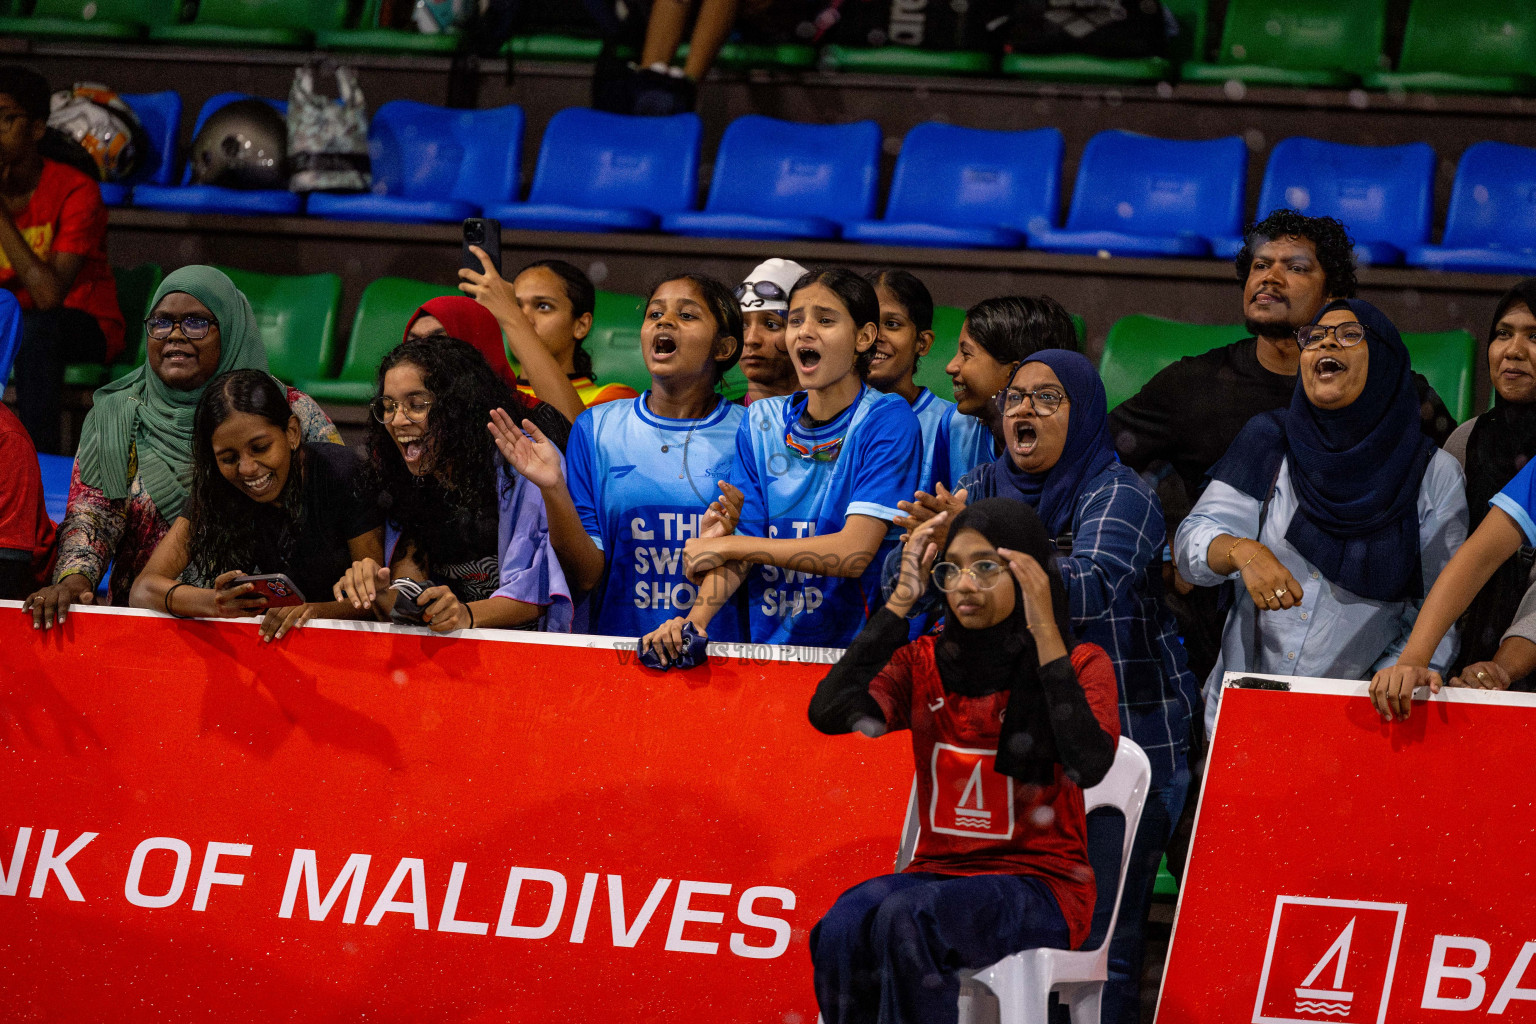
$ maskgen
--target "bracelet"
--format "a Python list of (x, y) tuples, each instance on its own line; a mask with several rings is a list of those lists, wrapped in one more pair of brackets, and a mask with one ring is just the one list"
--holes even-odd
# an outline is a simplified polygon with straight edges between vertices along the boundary
[[(1232, 562), (1232, 557), (1238, 544), (1251, 538), (1237, 537), (1229, 548), (1226, 558), (1230, 565)], [(1248, 559), (1233, 571), (1240, 572), (1257, 557), (1257, 549)], [(1262, 549), (1262, 545), (1258, 546)]]
[(475, 618), (472, 605), (467, 602), (464, 606), (469, 615), (470, 622), (468, 628), (475, 629)]
[(166, 592), (163, 599), (163, 604), (167, 613), (176, 618), (191, 618), (191, 616), (181, 615), (173, 610), (170, 603), (171, 596), (178, 588), (188, 585), (184, 582), (176, 582)]

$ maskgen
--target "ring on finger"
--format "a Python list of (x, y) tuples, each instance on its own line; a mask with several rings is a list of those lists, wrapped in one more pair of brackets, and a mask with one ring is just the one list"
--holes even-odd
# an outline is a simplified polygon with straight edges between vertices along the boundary
[(1288, 587), (1284, 587), (1275, 589), (1274, 595), (1277, 600), (1283, 598), (1288, 592)]

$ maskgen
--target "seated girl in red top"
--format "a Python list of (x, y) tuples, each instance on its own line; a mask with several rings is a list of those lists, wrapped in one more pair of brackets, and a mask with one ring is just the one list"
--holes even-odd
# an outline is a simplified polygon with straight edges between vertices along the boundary
[[(1083, 789), (1100, 782), (1114, 761), (1119, 734), (1116, 676), (1106, 652), (1091, 643), (1073, 643), (1054, 544), (1032, 508), (990, 498), (973, 504), (956, 517), (939, 564), (932, 526), (944, 513), (910, 535), (904, 551), (901, 582), (819, 686), (810, 706), (811, 724), (828, 734), (910, 729), (917, 771), (920, 835), (913, 859), (903, 873), (873, 878), (845, 892), (810, 934), (816, 995), (825, 1024), (883, 1021), (930, 1024), (958, 1020), (959, 969), (980, 969), (1028, 947), (1077, 948), (1088, 935), (1097, 888), (1087, 852)], [(947, 597), (947, 616), (941, 633), (909, 643), (905, 615), (931, 576)]]

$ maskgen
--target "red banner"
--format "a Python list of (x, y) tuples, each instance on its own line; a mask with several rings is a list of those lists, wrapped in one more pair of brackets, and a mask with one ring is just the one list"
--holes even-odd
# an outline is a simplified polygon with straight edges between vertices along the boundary
[(912, 771), (908, 743), (821, 736), (808, 725), (805, 709), (828, 652), (737, 648), (702, 671), (664, 674), (639, 668), (630, 652), (605, 639), (482, 632), (450, 639), (373, 624), (313, 624), (275, 644), (261, 644), (251, 623), (173, 622), (149, 613), (84, 609), (55, 631), (36, 632), (14, 602), (0, 602), (0, 1017), (7, 1021), (751, 1021), (810, 1024), (816, 1020), (806, 934), (843, 888), (892, 868)]
[(1536, 1022), (1536, 868), (1536, 760), (1536, 695), (1447, 689), (1429, 701), (1415, 703), (1408, 724), (1384, 724), (1365, 695), (1366, 683), (1291, 679), (1288, 690), (1228, 688), (1223, 695), (1158, 1009), (1157, 1022), (1408, 1024), (1483, 1019)]

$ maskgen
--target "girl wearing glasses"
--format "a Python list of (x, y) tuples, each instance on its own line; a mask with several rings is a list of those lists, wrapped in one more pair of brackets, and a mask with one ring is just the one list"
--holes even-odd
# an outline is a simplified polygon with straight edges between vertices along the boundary
[[(909, 729), (916, 767), (917, 805), (926, 816), (913, 857), (901, 873), (869, 879), (844, 893), (811, 932), (810, 941), (817, 1001), (827, 1024), (878, 1020), (929, 1022), (957, 1020), (960, 970), (983, 968), (1025, 948), (1079, 948), (1089, 933), (1097, 888), (1088, 855), (1083, 790), (1098, 783), (1113, 764), (1120, 730), (1114, 668), (1101, 647), (1075, 640), (1053, 537), (1034, 513), (1013, 500), (981, 500), (956, 516), (946, 541), (938, 538), (949, 516), (945, 512), (910, 534), (903, 550), (900, 584), (819, 685), (808, 710), (811, 723), (823, 733), (877, 735)], [(908, 643), (905, 616), (931, 577), (946, 597), (942, 632)]]
[[(1206, 684), (1206, 720), (1214, 725), (1223, 671), (1244, 671), (1361, 679), (1404, 654), (1426, 593), (1466, 538), (1468, 516), (1461, 472), (1454, 457), (1438, 449), (1418, 429), (1420, 405), (1405, 348), (1393, 323), (1370, 303), (1354, 299), (1330, 302), (1314, 324), (1299, 329), (1300, 384), (1288, 410), (1255, 416), (1212, 472), (1213, 481), (1176, 534), (1177, 562), (1192, 584), (1210, 586), (1237, 579), (1247, 597), (1235, 603), (1223, 630), (1221, 655)], [(1458, 650), (1455, 630), (1442, 629), (1428, 652), (1412, 645), (1427, 667), (1444, 673)], [(1382, 712), (1406, 716), (1409, 693), (1376, 691)]]
[[(191, 482), (193, 455), (193, 420), (205, 388), (214, 375), (236, 369), (266, 370), (267, 362), (257, 322), (248, 300), (221, 271), (207, 266), (187, 266), (168, 275), (156, 292), (146, 326), (146, 362), (125, 377), (98, 390), (83, 426), (65, 521), (60, 530), (59, 554), (51, 585), (30, 596), (24, 606), (38, 629), (63, 621), (70, 602), (89, 603), (99, 582), (111, 569), (111, 603), (126, 606), (131, 587), (170, 526), (183, 511)], [(312, 399), (290, 387), (285, 396), (297, 420), (302, 441), (341, 442), (335, 427)]]
[(744, 582), (753, 642), (836, 647), (847, 645), (879, 598), (879, 569), (885, 553), (896, 545), (891, 523), (899, 513), (895, 504), (915, 490), (922, 433), (905, 399), (873, 390), (864, 381), (878, 328), (879, 304), (871, 284), (848, 269), (831, 269), (804, 274), (789, 295), (788, 346), (802, 390), (790, 396), (754, 401), (737, 434), (735, 470), (731, 480), (745, 496), (735, 536), (690, 539), (684, 549), (685, 571), (700, 582), (699, 600), (684, 618), (674, 618), (641, 640), (641, 651), (658, 651), (665, 665), (690, 643), (682, 627), (706, 635), (711, 620)]
[(524, 419), (527, 410), (471, 345), (451, 338), (406, 341), (383, 358), (369, 427), (367, 460), (360, 477), (359, 491), (384, 516), (384, 564), (368, 558), (356, 561), (335, 586), (335, 597), (388, 615), (397, 611), (391, 580), (411, 579), (426, 589), (413, 597), (422, 624), (439, 633), (478, 627), (534, 628), (567, 633), (572, 624), (572, 602), (563, 571), (550, 545), (544, 504), (537, 488), (503, 461), (486, 427), (493, 410), (516, 411)]
[[(334, 581), (357, 559), (382, 560), (382, 531), (376, 510), (358, 501), (354, 484), (361, 463), (355, 450), (324, 442), (305, 442), (283, 386), (265, 371), (246, 369), (223, 374), (209, 383), (194, 418), (192, 479), (187, 507), (157, 547), (132, 589), (131, 605), (184, 617), (228, 617), (264, 615), (260, 633), (265, 640), (277, 639), (313, 618), (356, 618), (361, 614), (350, 602), (328, 601)], [(285, 573), (310, 603), (268, 609), (252, 584), (235, 582), (241, 575)]]
[(1428, 685), (1438, 693), (1443, 676), (1429, 667), (1429, 654), (1460, 615), (1462, 648), (1450, 686), (1497, 690), (1530, 688), (1527, 679), (1536, 669), (1536, 588), (1532, 587), (1532, 548), (1536, 534), (1536, 490), (1529, 467), (1536, 452), (1536, 278), (1520, 282), (1500, 300), (1490, 327), (1487, 360), (1495, 391), (1493, 409), (1462, 424), (1447, 443), (1446, 450), (1463, 461), (1472, 533), (1433, 585), (1396, 667), (1376, 673), (1371, 692), (1388, 715), (1395, 708), (1406, 720), (1414, 688)]
[[(637, 638), (694, 604), (697, 590), (682, 573), (681, 556), (686, 540), (728, 532), (736, 517), (723, 498), (710, 507), (718, 485), (730, 494), (738, 428), (746, 412), (719, 394), (720, 382), (739, 356), (742, 325), (738, 303), (724, 284), (697, 274), (666, 280), (652, 290), (644, 314), (640, 345), (653, 385), (640, 398), (591, 408), (577, 418), (564, 462), (532, 421), (517, 427), (509, 415), (493, 411), (492, 432), (503, 455), (517, 471), (540, 487), (549, 515), (551, 541), (577, 591), (592, 591), (590, 632)], [(746, 634), (735, 607), (717, 616), (710, 637), (719, 642), (740, 641)]]

